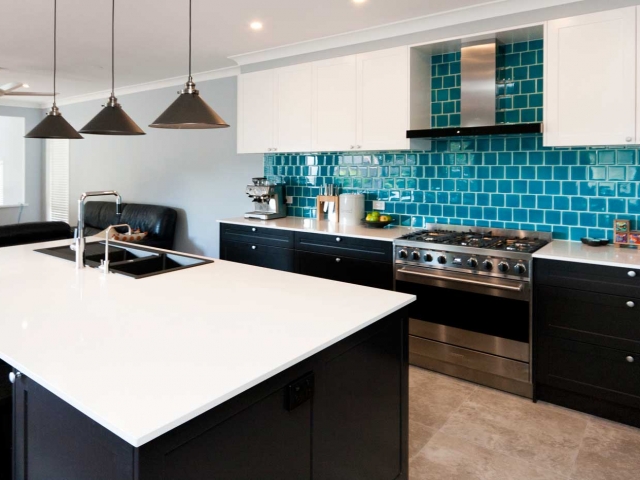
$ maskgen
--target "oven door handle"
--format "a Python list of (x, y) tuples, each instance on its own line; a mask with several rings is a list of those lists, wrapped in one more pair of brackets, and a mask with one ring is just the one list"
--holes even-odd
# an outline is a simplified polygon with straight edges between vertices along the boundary
[(400, 273), (440, 280), (449, 281), (480, 286), (515, 292), (522, 292), (524, 288), (524, 285), (515, 286), (496, 284), (474, 280), (449, 277), (418, 272), (404, 269), (401, 269), (397, 271)]

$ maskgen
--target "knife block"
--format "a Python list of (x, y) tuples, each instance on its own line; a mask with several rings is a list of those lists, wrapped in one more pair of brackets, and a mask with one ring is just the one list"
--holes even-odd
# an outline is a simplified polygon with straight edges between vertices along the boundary
[(325, 215), (324, 210), (324, 205), (327, 203), (333, 202), (335, 206), (335, 218), (334, 222), (338, 224), (339, 218), (339, 196), (318, 196), (316, 205), (317, 211), (317, 220), (324, 220), (328, 218), (328, 215)]

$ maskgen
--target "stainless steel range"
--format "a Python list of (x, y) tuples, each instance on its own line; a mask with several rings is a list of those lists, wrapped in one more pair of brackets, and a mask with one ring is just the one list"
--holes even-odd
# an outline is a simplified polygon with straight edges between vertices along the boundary
[(531, 287), (532, 253), (551, 241), (551, 234), (544, 232), (476, 228), (431, 224), (426, 229), (403, 236), (395, 241), (395, 290), (416, 295), (417, 301), (410, 306), (409, 348), (410, 360), (412, 364), (527, 397), (532, 397), (531, 369)]

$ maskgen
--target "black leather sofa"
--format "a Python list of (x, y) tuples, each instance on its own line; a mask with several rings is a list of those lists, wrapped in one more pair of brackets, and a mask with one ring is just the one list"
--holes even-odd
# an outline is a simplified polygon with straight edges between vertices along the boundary
[(177, 211), (168, 207), (154, 205), (136, 204), (122, 204), (122, 212), (119, 218), (116, 214), (115, 202), (90, 201), (85, 204), (85, 237), (98, 233), (115, 224), (129, 224), (133, 230), (138, 229), (142, 232), (148, 232), (147, 236), (137, 244), (172, 250), (174, 241), (177, 216)]
[(64, 222), (32, 222), (30, 223), (25, 223), (0, 226), (0, 247), (42, 242), (65, 239), (72, 237), (70, 225)]

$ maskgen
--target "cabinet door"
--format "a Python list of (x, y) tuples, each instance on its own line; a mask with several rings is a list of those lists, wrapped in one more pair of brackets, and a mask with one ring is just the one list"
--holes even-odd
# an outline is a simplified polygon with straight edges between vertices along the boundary
[(223, 242), (221, 246), (221, 259), (229, 261), (290, 272), (294, 272), (294, 263), (295, 259), (293, 250), (255, 244), (235, 242)]
[(347, 151), (355, 148), (357, 134), (356, 130), (357, 90), (356, 55), (312, 63), (313, 65), (313, 151)]
[(238, 153), (261, 153), (270, 152), (274, 145), (273, 123), (275, 110), (274, 85), (274, 70), (258, 72), (240, 75), (238, 79)]
[(12, 399), (13, 391), (11, 383), (9, 381), (8, 376), (12, 368), (0, 359), (0, 479), (11, 479), (12, 449)]
[(550, 21), (546, 27), (544, 90), (545, 94), (544, 113), (544, 145), (549, 146), (616, 145), (636, 143), (636, 7), (621, 9)]
[(274, 145), (278, 152), (304, 152), (312, 150), (312, 65), (308, 63), (275, 70), (275, 96), (276, 100), (275, 129), (275, 140)]
[(393, 290), (393, 268), (392, 264), (378, 262), (358, 260), (353, 258), (298, 251), (296, 253), (297, 273), (332, 280), (376, 288)]
[(408, 50), (407, 46), (363, 54), (357, 56), (357, 78), (358, 84), (357, 107), (357, 148), (365, 150), (409, 149), (409, 141), (406, 137), (409, 115), (409, 73)]

